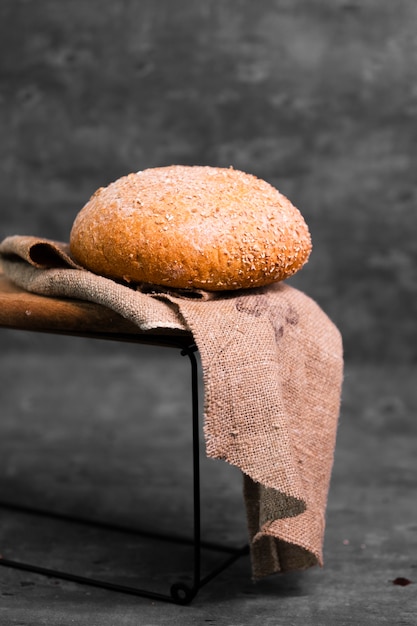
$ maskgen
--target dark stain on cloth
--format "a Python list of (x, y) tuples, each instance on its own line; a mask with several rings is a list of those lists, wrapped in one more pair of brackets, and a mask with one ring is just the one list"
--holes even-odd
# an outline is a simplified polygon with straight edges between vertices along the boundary
[(291, 306), (285, 309), (281, 309), (271, 305), (266, 294), (260, 294), (255, 296), (242, 296), (237, 299), (236, 304), (236, 310), (241, 313), (257, 318), (264, 316), (270, 323), (274, 330), (276, 341), (278, 343), (284, 334), (286, 326), (296, 326), (299, 322), (299, 316), (297, 311)]

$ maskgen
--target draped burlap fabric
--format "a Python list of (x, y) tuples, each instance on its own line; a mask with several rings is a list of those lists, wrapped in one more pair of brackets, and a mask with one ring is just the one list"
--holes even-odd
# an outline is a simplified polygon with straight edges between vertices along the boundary
[(187, 329), (191, 331), (201, 356), (204, 383), (205, 405), (204, 431), (208, 456), (225, 460), (241, 469), (244, 477), (244, 493), (250, 538), (253, 576), (259, 578), (275, 572), (300, 569), (321, 563), (327, 496), (332, 468), (343, 372), (342, 342), (339, 331), (313, 300), (284, 282), (257, 289), (215, 294), (199, 293), (192, 297), (173, 291), (169, 292), (143, 286), (134, 288), (91, 273), (78, 266), (71, 258), (67, 244), (30, 237), (7, 237), (0, 245), (0, 261), (4, 272), (19, 286), (42, 295), (78, 298), (109, 307), (145, 330), (161, 328)]

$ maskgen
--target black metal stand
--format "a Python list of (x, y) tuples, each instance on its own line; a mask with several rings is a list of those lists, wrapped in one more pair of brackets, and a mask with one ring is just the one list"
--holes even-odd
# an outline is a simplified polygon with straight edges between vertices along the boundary
[[(172, 603), (185, 605), (191, 602), (201, 588), (241, 557), (249, 553), (248, 545), (239, 548), (226, 546), (201, 540), (200, 458), (199, 443), (198, 367), (195, 354), (197, 347), (193, 344), (186, 347), (181, 346), (181, 355), (188, 356), (191, 364), (192, 420), (193, 493), (193, 539), (187, 539), (154, 533), (144, 532), (114, 525), (77, 518), (8, 503), (0, 503), (0, 507), (31, 514), (40, 515), (62, 520), (120, 532), (131, 533), (176, 544), (184, 544), (193, 546), (193, 557), (192, 584), (188, 585), (183, 582), (175, 582), (171, 585), (169, 594), (164, 594), (145, 589), (127, 586), (61, 571), (0, 557), (0, 565), (6, 567), (32, 572), (38, 574), (123, 593)], [(228, 554), (227, 558), (205, 576), (201, 576), (201, 556), (202, 548)]]

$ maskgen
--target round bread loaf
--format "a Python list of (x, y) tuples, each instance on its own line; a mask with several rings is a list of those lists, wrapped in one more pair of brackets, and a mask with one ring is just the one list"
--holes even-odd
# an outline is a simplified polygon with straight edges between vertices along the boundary
[(268, 183), (249, 174), (230, 168), (173, 165), (168, 167), (152, 168), (120, 178), (105, 188), (98, 189), (76, 217), (70, 235), (71, 252), (76, 261), (91, 271), (111, 278), (175, 288), (220, 291), (262, 286), (285, 279), (299, 270), (308, 259), (311, 249), (311, 238), (306, 224), (300, 213), (286, 197)]

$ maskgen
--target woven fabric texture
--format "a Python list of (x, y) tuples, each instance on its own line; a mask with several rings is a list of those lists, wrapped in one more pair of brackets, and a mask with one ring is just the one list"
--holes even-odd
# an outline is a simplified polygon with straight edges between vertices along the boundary
[(145, 330), (161, 328), (185, 329), (191, 331), (201, 356), (204, 384), (204, 428), (207, 456), (224, 460), (240, 468), (244, 477), (244, 493), (250, 539), (253, 577), (257, 579), (276, 572), (304, 568), (323, 563), (322, 553), (327, 499), (333, 461), (343, 374), (342, 340), (339, 331), (315, 302), (303, 293), (282, 282), (258, 289), (216, 294), (196, 293), (191, 297), (178, 292), (128, 286), (93, 274), (76, 265), (71, 258), (67, 244), (33, 237), (12, 236), (0, 243), (0, 261), (5, 274), (24, 289), (47, 296), (79, 298), (109, 307)]

